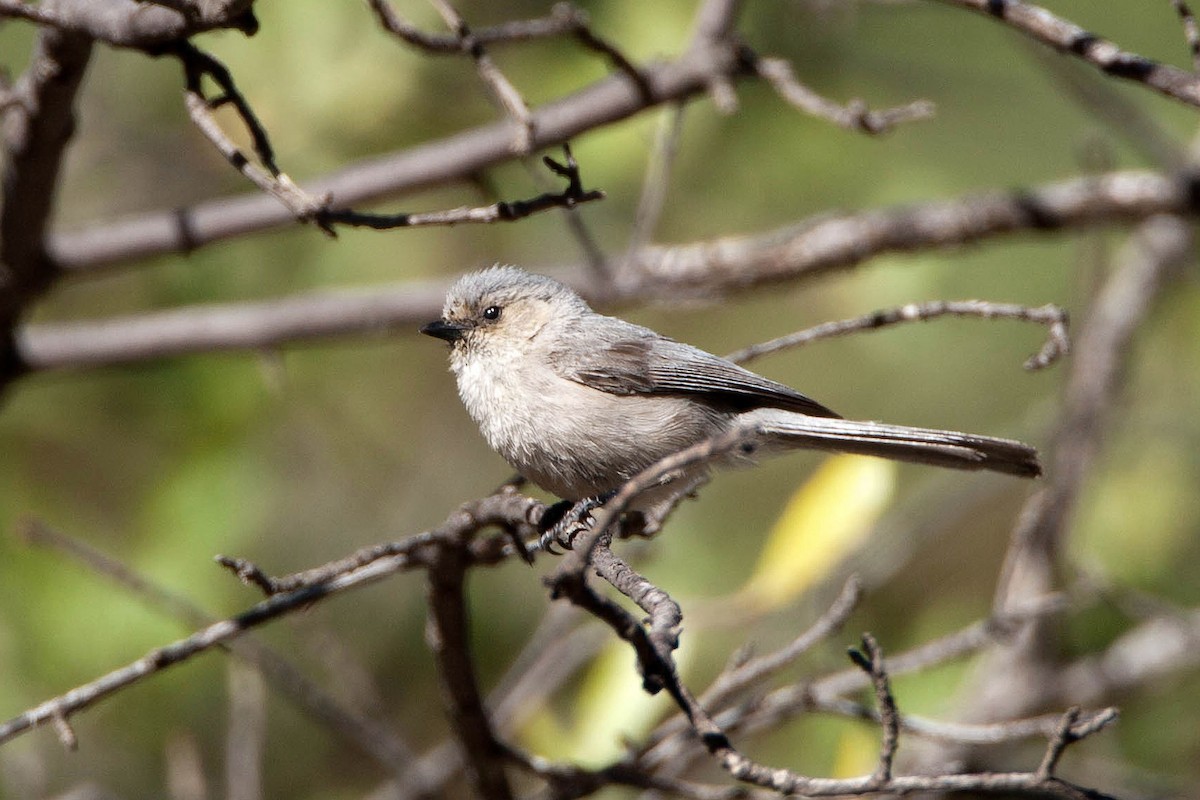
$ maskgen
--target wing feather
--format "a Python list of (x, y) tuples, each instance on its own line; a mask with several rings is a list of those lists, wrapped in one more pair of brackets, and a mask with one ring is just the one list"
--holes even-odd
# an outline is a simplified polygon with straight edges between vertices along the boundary
[(626, 323), (596, 342), (593, 350), (585, 354), (573, 353), (571, 358), (556, 358), (555, 363), (573, 365), (561, 370), (564, 377), (595, 389), (617, 395), (649, 394), (654, 395), (694, 395), (716, 405), (724, 405), (740, 410), (763, 407), (787, 409), (813, 416), (837, 418), (841, 416), (821, 404), (787, 386), (765, 378), (724, 359), (689, 345), (662, 337), (647, 329)]

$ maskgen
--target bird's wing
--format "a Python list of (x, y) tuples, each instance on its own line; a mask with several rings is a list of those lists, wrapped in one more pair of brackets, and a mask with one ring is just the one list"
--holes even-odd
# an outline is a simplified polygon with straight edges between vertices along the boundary
[(613, 394), (691, 395), (717, 405), (725, 405), (737, 410), (764, 407), (787, 409), (813, 416), (839, 418), (838, 414), (787, 386), (764, 378), (729, 361), (689, 345), (660, 336), (647, 329), (630, 325), (617, 335), (589, 343), (590, 349), (585, 353), (572, 353), (570, 358), (554, 359), (564, 377), (589, 387)]

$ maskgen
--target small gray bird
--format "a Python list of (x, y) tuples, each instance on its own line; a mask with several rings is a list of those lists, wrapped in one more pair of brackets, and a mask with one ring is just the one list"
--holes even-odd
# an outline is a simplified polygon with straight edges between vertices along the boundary
[[(462, 276), (448, 292), (441, 318), (422, 327), (421, 332), (447, 341), (460, 398), (487, 440), (523, 477), (570, 502), (603, 496), (660, 459), (737, 426), (753, 432), (758, 452), (809, 448), (861, 454), (962, 469), (984, 469), (1030, 477), (1041, 474), (1036, 451), (1023, 443), (978, 435), (843, 419), (830, 409), (784, 385), (762, 377), (727, 360), (626, 321), (594, 312), (576, 292), (555, 280), (508, 266), (498, 266)], [(703, 473), (703, 469), (671, 477), (674, 490), (686, 490)]]

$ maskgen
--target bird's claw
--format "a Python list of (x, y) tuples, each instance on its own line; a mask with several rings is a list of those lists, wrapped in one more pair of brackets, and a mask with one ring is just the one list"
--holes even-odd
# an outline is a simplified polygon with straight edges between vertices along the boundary
[(539, 549), (555, 556), (572, 549), (575, 538), (591, 529), (594, 524), (594, 519), (591, 512), (604, 504), (606, 498), (586, 498), (574, 504), (564, 501), (551, 507), (543, 517), (543, 532), (539, 540)]

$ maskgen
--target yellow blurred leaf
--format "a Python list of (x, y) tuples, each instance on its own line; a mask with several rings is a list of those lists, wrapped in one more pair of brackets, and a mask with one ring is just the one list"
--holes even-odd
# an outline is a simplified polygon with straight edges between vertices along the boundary
[(831, 769), (831, 778), (849, 778), (871, 773), (876, 765), (880, 746), (878, 736), (870, 728), (855, 726), (846, 729), (839, 739), (835, 756)]
[[(604, 765), (623, 755), (623, 742), (643, 738), (672, 707), (664, 692), (652, 697), (644, 691), (633, 651), (626, 643), (614, 640), (597, 658), (586, 673), (570, 710), (570, 718), (565, 720), (546, 707), (530, 718), (522, 733), (524, 744), (551, 758), (568, 759), (585, 767)], [(681, 647), (675, 654), (680, 673), (684, 673), (686, 649)]]
[(756, 569), (743, 588), (743, 599), (758, 610), (768, 610), (785, 604), (825, 577), (848, 555), (859, 547), (890, 500), (894, 487), (895, 465), (886, 460), (861, 456), (839, 455), (830, 458), (791, 497), (765, 543)]

